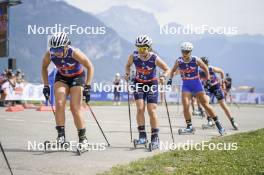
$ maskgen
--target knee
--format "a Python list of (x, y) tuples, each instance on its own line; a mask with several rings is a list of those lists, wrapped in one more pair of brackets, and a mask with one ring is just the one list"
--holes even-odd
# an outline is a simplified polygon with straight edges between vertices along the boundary
[(65, 106), (65, 104), (63, 100), (57, 100), (56, 103), (57, 110), (64, 110)]
[(81, 106), (79, 105), (71, 105), (70, 108), (73, 115), (76, 115), (80, 113), (81, 111)]
[(143, 114), (144, 116), (144, 111), (145, 111), (144, 107), (138, 107), (137, 110), (138, 115), (139, 114)]
[(148, 109), (148, 113), (150, 116), (154, 116), (154, 115), (156, 112), (156, 107), (155, 107)]

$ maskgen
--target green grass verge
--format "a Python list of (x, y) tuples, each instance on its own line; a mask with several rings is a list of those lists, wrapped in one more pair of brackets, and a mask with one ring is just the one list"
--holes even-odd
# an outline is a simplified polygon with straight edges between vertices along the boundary
[(220, 137), (212, 139), (209, 143), (228, 143), (237, 142), (237, 150), (221, 151), (216, 150), (212, 151), (207, 149), (203, 151), (194, 150), (186, 151), (182, 150), (174, 151), (170, 151), (153, 156), (149, 158), (141, 159), (137, 161), (132, 162), (127, 165), (122, 165), (114, 167), (110, 170), (101, 174), (106, 175), (142, 175), (149, 174), (154, 175), (173, 174), (177, 175), (180, 174), (184, 175), (185, 174), (191, 175), (202, 174), (208, 174), (231, 175), (235, 174), (238, 175), (245, 174), (250, 175), (255, 174), (264, 175), (264, 129), (258, 129), (260, 130), (249, 132), (236, 134), (224, 137)]

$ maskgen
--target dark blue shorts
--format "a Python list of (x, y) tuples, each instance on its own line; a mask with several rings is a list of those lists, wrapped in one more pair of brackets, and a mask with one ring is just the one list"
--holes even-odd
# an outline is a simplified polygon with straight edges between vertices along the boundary
[(212, 86), (210, 89), (206, 90), (206, 94), (211, 97), (212, 95), (215, 96), (218, 101), (222, 100), (223, 98), (224, 100), (224, 94), (222, 90), (223, 89), (221, 89), (219, 84)]
[(134, 90), (134, 99), (137, 100), (142, 99), (148, 103), (156, 103), (157, 105), (158, 99), (158, 83), (159, 82), (155, 81), (148, 83), (140, 83), (135, 81), (134, 84), (135, 85)]
[(195, 96), (197, 93), (204, 92), (204, 89), (200, 80), (201, 79), (195, 79), (191, 80), (183, 80), (182, 91), (182, 92), (186, 92), (190, 93)]

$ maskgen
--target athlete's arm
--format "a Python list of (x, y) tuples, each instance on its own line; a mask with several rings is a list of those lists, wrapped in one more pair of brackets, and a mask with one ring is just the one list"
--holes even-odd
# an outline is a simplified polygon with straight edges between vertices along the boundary
[(130, 67), (132, 66), (133, 62), (133, 57), (134, 56), (130, 55), (126, 64), (125, 68), (126, 76), (125, 74), (125, 78), (127, 81), (130, 75)]
[(225, 75), (223, 70), (220, 68), (216, 67), (212, 67), (213, 71), (213, 72), (221, 74), (220, 75), (222, 80), (224, 80), (224, 75)]
[(209, 80), (210, 78), (209, 70), (207, 66), (205, 65), (201, 59), (197, 59), (197, 65), (204, 71), (206, 76), (206, 80)]
[(94, 68), (93, 65), (88, 57), (83, 53), (79, 50), (74, 50), (73, 53), (73, 58), (75, 59), (84, 66), (87, 70), (87, 74), (86, 85), (91, 85), (91, 83), (93, 76), (94, 72)]
[(220, 68), (216, 67), (212, 67), (213, 71), (213, 72), (218, 73), (220, 74), (221, 78), (221, 84), (223, 89), (225, 89), (224, 77), (225, 75), (224, 71)]
[(51, 62), (50, 57), (50, 52), (49, 54), (48, 50), (44, 56), (42, 63), (42, 78), (44, 85), (44, 86), (48, 86), (49, 85), (48, 78), (48, 70), (47, 70), (50, 63)]
[(169, 78), (172, 79), (174, 77), (175, 73), (176, 71), (177, 73), (178, 67), (178, 61), (176, 61), (172, 69), (169, 74)]
[(156, 61), (156, 65), (161, 68), (164, 72), (163, 72), (162, 76), (164, 76), (164, 78), (168, 76), (170, 72), (170, 68), (168, 66), (161, 58), (157, 58)]

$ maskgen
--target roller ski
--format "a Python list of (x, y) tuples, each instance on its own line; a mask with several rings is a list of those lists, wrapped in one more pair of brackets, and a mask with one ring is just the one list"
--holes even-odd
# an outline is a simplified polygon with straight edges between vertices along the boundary
[(238, 130), (238, 126), (233, 117), (230, 121), (231, 123), (231, 124), (235, 130)]
[(199, 116), (200, 115), (200, 111), (196, 110), (195, 109), (192, 113), (193, 116)]
[(45, 151), (50, 150), (55, 150), (57, 151), (61, 150), (65, 150), (64, 151), (69, 149), (70, 145), (69, 141), (68, 143), (67, 141), (66, 143), (65, 134), (64, 126), (56, 126), (56, 131), (57, 129), (58, 134), (57, 138), (55, 142), (45, 141), (44, 143), (44, 147)]
[(223, 128), (221, 123), (217, 120), (216, 122), (215, 120), (215, 124), (217, 128), (220, 135), (222, 136), (226, 134), (225, 129)]
[(87, 129), (79, 129), (78, 132), (79, 139), (79, 143), (78, 143), (76, 148), (77, 150), (77, 155), (79, 155), (79, 156), (84, 153), (90, 150), (89, 149), (90, 146), (87, 139), (85, 134), (86, 130)]
[(207, 120), (209, 121), (205, 124), (202, 124), (202, 129), (206, 129), (215, 128), (215, 124), (213, 123), (212, 119), (208, 118)]
[(193, 127), (192, 126), (188, 126), (185, 128), (181, 128), (178, 130), (178, 134), (181, 135), (190, 135), (195, 133), (195, 131)]
[(154, 150), (159, 149), (160, 145), (158, 134), (159, 129), (158, 131), (158, 129), (154, 129), (153, 131), (152, 129), (151, 142), (150, 144), (149, 142), (149, 148), (148, 148), (150, 152)]
[(79, 155), (79, 156), (88, 151), (89, 151), (90, 146), (87, 139), (85, 137), (85, 139), (79, 142), (77, 146), (77, 150), (75, 151), (77, 151), (77, 155)]
[(133, 140), (133, 144), (135, 149), (139, 147), (137, 146), (141, 146), (144, 145), (144, 146), (146, 149), (148, 144), (147, 135), (145, 131), (145, 126), (140, 126), (138, 127), (139, 135), (139, 139), (135, 139)]
[(204, 110), (200, 107), (198, 109), (200, 113), (199, 117), (200, 116), (202, 118), (206, 117), (206, 114)]
[(63, 151), (67, 151), (69, 149), (70, 145), (70, 143), (65, 141), (65, 137), (63, 135), (62, 137), (58, 137), (56, 141), (55, 142), (47, 141), (44, 142), (44, 147), (45, 151), (51, 150), (56, 151), (62, 150)]
[(144, 145), (145, 148), (147, 148), (148, 142), (149, 141), (145, 138), (140, 138), (138, 139), (134, 139), (133, 141), (134, 147), (135, 149), (139, 147), (137, 146)]

